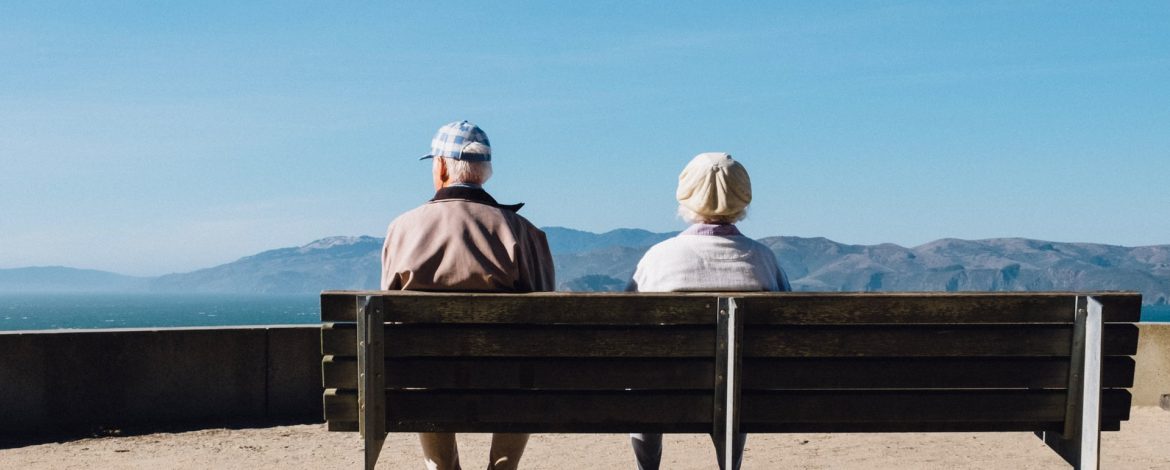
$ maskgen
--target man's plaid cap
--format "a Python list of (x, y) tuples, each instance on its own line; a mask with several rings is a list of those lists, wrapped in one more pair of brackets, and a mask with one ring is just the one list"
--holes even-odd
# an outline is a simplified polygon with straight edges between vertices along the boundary
[(490, 144), (485, 132), (474, 124), (465, 120), (446, 124), (439, 129), (432, 140), (430, 153), (420, 159), (425, 159), (437, 157), (442, 157), (466, 161), (491, 161), (491, 155)]

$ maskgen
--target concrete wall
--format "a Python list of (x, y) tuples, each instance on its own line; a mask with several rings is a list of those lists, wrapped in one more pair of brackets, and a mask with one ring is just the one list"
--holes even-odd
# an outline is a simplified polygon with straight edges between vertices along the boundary
[(106, 429), (240, 423), (265, 420), (316, 422), (322, 421), (319, 326), (192, 328), (0, 333), (0, 435), (25, 436), (44, 433), (91, 432)]
[(1140, 333), (1138, 351), (1136, 358), (1135, 383), (1131, 391), (1133, 395), (1132, 406), (1159, 406), (1161, 396), (1170, 394), (1170, 323), (1139, 323)]

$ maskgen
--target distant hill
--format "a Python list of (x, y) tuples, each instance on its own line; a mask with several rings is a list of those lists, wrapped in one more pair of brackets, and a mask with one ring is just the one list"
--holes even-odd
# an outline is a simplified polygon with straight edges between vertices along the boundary
[(170, 292), (174, 291), (218, 293), (314, 293), (329, 289), (377, 289), (380, 281), (380, 255), (383, 239), (366, 236), (356, 237), (339, 237), (321, 239), (300, 247), (284, 248), (267, 251), (219, 266), (186, 273), (165, 275), (155, 279), (149, 284), (152, 291)]
[(114, 273), (96, 270), (79, 269), (57, 266), (48, 267), (30, 267), (10, 269), (0, 269), (0, 292), (5, 293), (93, 292), (109, 292), (113, 291), (126, 292), (142, 291), (146, 289), (149, 279), (122, 275)]
[(977, 240), (941, 239), (911, 249), (892, 244), (870, 245), (845, 245), (823, 238), (770, 237), (759, 240), (771, 248), (787, 271), (796, 290), (809, 291), (948, 291), (1141, 290), (1146, 304), (1166, 304), (1170, 298), (1170, 245), (1139, 247), (1134, 248), (1088, 243), (1062, 243), (1016, 238)]
[(600, 234), (560, 227), (545, 227), (541, 229), (547, 234), (551, 251), (555, 254), (564, 254), (581, 253), (613, 247), (648, 247), (675, 235), (678, 232), (656, 233), (640, 229), (616, 229)]
[[(1015, 291), (1038, 290), (1140, 290), (1147, 304), (1170, 303), (1170, 245), (1129, 247), (1084, 243), (1062, 243), (1016, 238), (973, 240), (942, 239), (912, 248), (892, 244), (849, 245), (822, 238), (776, 236), (759, 240), (774, 251), (798, 291)], [(212, 268), (148, 279), (66, 268), (28, 268), (0, 270), (0, 291), (41, 292), (55, 290), (114, 291), (147, 289), (160, 292), (315, 293), (325, 289), (376, 289), (380, 278), (380, 237), (330, 237), (301, 246), (267, 251)], [(558, 227), (545, 228), (554, 257), (559, 290), (591, 291), (623, 289), (642, 255), (650, 246), (675, 234), (622, 229), (599, 234)]]

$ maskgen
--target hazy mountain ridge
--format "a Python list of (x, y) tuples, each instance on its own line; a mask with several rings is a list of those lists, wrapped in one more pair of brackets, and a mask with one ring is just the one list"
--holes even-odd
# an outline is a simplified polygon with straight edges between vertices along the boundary
[(150, 282), (150, 278), (128, 276), (104, 271), (72, 268), (59, 266), (43, 266), (8, 269), (0, 269), (0, 292), (11, 293), (73, 292), (98, 292), (119, 291), (128, 292), (145, 290)]
[[(1037, 290), (1140, 290), (1148, 304), (1166, 304), (1170, 298), (1170, 245), (1130, 247), (1085, 243), (1063, 243), (1017, 238), (977, 240), (942, 239), (909, 249), (895, 244), (849, 245), (822, 238), (778, 236), (759, 239), (777, 255), (797, 290), (812, 291), (1014, 291)], [(271, 250), (207, 269), (152, 278), (135, 278), (109, 273), (61, 268), (28, 268), (0, 270), (0, 291), (40, 292), (58, 290), (88, 291), (145, 290), (160, 292), (253, 293), (315, 293), (325, 289), (376, 289), (380, 276), (380, 237), (328, 237), (302, 246)], [(559, 290), (622, 290), (648, 246), (675, 235), (634, 229), (621, 229), (599, 234), (558, 227), (545, 228), (554, 257)]]
[(315, 241), (303, 246), (270, 250), (219, 266), (186, 273), (164, 275), (153, 280), (150, 285), (151, 291), (166, 292), (176, 291), (218, 293), (314, 293), (329, 289), (377, 289), (380, 278), (380, 253), (383, 239), (361, 235), (361, 237), (331, 237)]

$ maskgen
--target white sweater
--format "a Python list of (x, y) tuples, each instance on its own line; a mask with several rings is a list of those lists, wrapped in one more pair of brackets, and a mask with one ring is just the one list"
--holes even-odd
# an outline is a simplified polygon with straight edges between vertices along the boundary
[(632, 291), (647, 292), (695, 291), (789, 291), (790, 286), (772, 251), (764, 245), (740, 234), (733, 224), (719, 226), (696, 224), (677, 236), (659, 243), (650, 248), (639, 262), (628, 289)]

